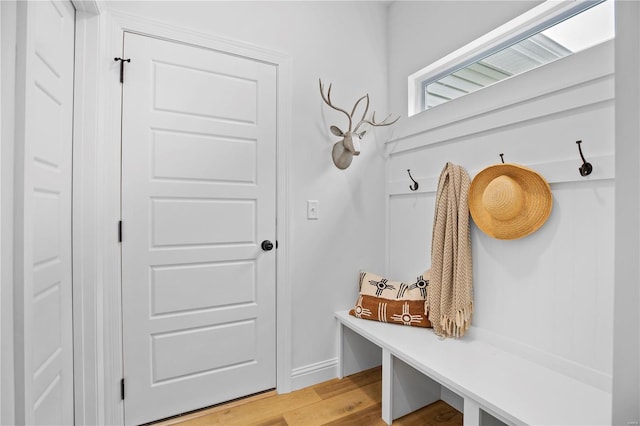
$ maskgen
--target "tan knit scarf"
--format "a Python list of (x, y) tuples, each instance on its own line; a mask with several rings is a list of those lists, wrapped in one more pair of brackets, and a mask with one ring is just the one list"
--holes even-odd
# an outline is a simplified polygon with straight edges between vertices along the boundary
[(461, 167), (447, 162), (440, 175), (436, 197), (431, 253), (431, 274), (425, 306), (434, 330), (440, 336), (461, 338), (470, 325), (473, 307), (472, 264), (468, 201), (468, 193), (470, 185), (470, 179), (466, 171)]

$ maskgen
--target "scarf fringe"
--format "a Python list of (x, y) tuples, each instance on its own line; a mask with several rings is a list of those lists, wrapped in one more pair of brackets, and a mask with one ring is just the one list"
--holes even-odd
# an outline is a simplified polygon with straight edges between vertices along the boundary
[[(456, 311), (455, 318), (450, 318), (446, 315), (441, 315), (439, 323), (443, 331), (441, 334), (438, 331), (434, 326), (433, 330), (439, 337), (448, 337), (461, 338), (471, 325), (471, 320), (473, 312), (473, 302), (471, 302), (468, 307)], [(424, 307), (424, 315), (431, 320), (429, 317), (429, 306), (428, 301), (425, 300)]]
[(439, 336), (450, 336), (456, 338), (462, 337), (471, 325), (471, 320), (473, 309), (473, 305), (472, 302), (469, 306), (455, 312), (455, 318), (450, 318), (446, 315), (441, 315), (440, 321), (440, 325), (444, 331), (443, 335), (436, 332)]
[[(439, 323), (444, 332), (442, 333), (438, 333), (437, 328), (433, 328), (434, 332), (441, 337), (446, 337), (448, 336), (456, 338), (461, 338), (470, 327), (473, 311), (473, 301), (467, 307), (456, 311), (454, 319), (450, 318), (446, 315), (441, 315)], [(424, 315), (429, 319), (429, 305), (427, 300), (425, 300), (424, 307)]]

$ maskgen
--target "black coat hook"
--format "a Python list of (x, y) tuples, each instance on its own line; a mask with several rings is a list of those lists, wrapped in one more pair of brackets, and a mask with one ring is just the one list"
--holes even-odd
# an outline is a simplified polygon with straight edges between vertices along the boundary
[(413, 184), (409, 186), (409, 187), (411, 191), (415, 191), (418, 190), (419, 186), (418, 182), (413, 178), (410, 172), (410, 169), (407, 169), (407, 171), (411, 180), (413, 181)]
[(581, 176), (587, 176), (592, 173), (593, 169), (592, 165), (586, 161), (581, 149), (581, 145), (582, 141), (580, 140), (578, 141), (576, 141), (576, 142), (578, 146), (580, 156), (583, 162), (583, 163), (578, 169)]
[(502, 153), (499, 154), (499, 155), (501, 159), (502, 164), (506, 163), (504, 161), (504, 157), (503, 159), (504, 154)]

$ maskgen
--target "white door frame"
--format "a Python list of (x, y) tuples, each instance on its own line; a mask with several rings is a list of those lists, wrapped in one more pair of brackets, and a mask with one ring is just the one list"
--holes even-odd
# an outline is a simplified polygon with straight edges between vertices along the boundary
[(121, 284), (120, 246), (117, 240), (117, 224), (120, 219), (120, 130), (121, 86), (119, 82), (119, 65), (113, 58), (121, 55), (123, 35), (125, 31), (225, 52), (276, 65), (277, 72), (277, 239), (280, 243), (276, 258), (277, 292), (276, 296), (277, 314), (277, 362), (276, 383), (279, 394), (291, 391), (291, 296), (289, 258), (290, 231), (289, 176), (292, 100), (290, 56), (251, 45), (126, 14), (102, 11), (99, 3), (93, 2), (93, 7), (78, 14), (76, 28), (76, 107), (74, 139), (74, 303), (76, 414), (76, 424), (124, 424), (124, 413), (120, 393), (120, 381), (122, 377)]
[(1, 95), (0, 122), (0, 181), (0, 326), (0, 424), (15, 424), (14, 407), (14, 379), (13, 282), (13, 232), (14, 144), (10, 141), (14, 140), (15, 75), (16, 55), (15, 49), (16, 37), (17, 6), (15, 1), (0, 2), (0, 46), (2, 46), (0, 60), (0, 91)]

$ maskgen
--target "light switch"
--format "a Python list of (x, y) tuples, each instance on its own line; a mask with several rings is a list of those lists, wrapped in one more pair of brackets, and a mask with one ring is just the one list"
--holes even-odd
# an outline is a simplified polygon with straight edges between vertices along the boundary
[(317, 200), (308, 200), (307, 203), (307, 219), (311, 220), (315, 220), (319, 219), (319, 201)]

